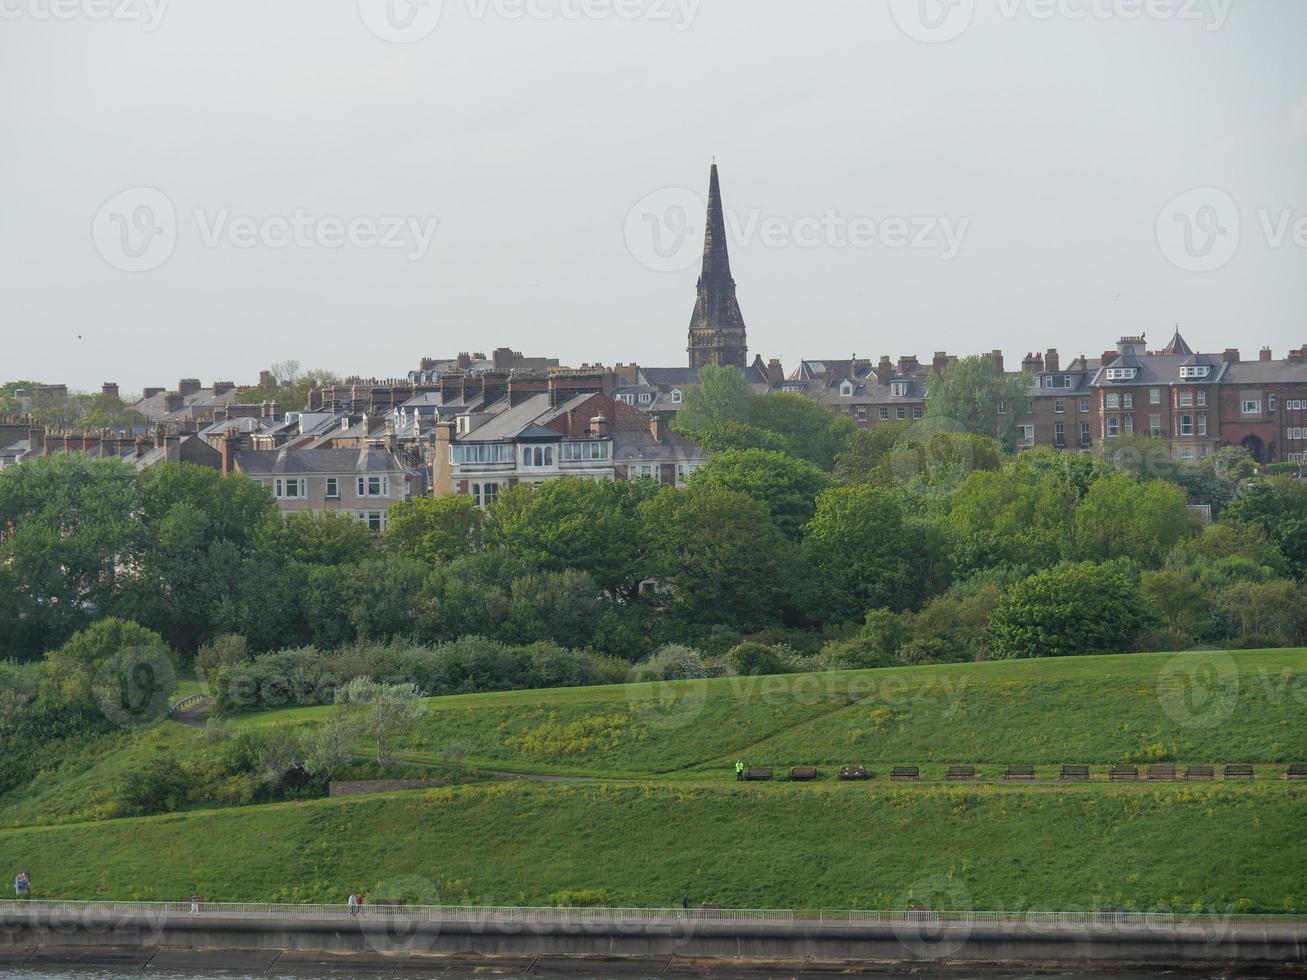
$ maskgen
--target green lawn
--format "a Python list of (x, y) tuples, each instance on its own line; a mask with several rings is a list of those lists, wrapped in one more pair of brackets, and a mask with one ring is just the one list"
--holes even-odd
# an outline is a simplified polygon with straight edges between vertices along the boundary
[[(161, 752), (192, 761), (215, 749), (206, 733), (170, 722), (149, 731), (114, 735), (0, 802), (0, 854), (10, 865), (31, 867), (42, 895), (67, 898), (172, 899), (198, 890), (213, 900), (340, 901), (350, 888), (417, 890), (412, 897), (460, 903), (553, 903), (579, 891), (604, 904), (666, 905), (684, 893), (728, 906), (885, 907), (915, 902), (982, 909), (1110, 907), (1307, 913), (1306, 786), (1279, 779), (1287, 762), (1307, 762), (1307, 650), (1100, 657), (434, 698), (400, 755), (440, 767), (586, 776), (593, 782), (483, 783), (445, 790), (89, 822), (120, 773)], [(918, 764), (928, 779), (940, 779), (947, 764), (970, 763), (994, 777), (1008, 764), (1036, 764), (1051, 779), (1063, 761), (1094, 764), (1100, 780), (1091, 785), (901, 785), (886, 780), (891, 765)], [(1102, 774), (1113, 762), (1253, 762), (1260, 776), (1256, 783), (1108, 785)], [(824, 776), (818, 784), (736, 784), (729, 768), (738, 757), (756, 765), (818, 764)], [(236, 720), (241, 727), (287, 722), (310, 725), (333, 709), (267, 712)], [(866, 763), (879, 777), (871, 784), (836, 784), (835, 768)]]
[[(1055, 767), (1061, 763), (1244, 762), (1261, 764), (1307, 762), (1307, 650), (1291, 651), (1101, 657), (921, 667), (904, 669), (484, 695), (434, 699), (406, 746), (405, 757), (435, 761), (458, 758), (481, 768), (626, 777), (699, 778), (706, 771), (726, 771), (736, 759), (769, 766), (865, 764), (880, 771), (891, 765), (918, 764), (928, 773), (962, 762), (988, 767), (995, 775), (1010, 763)], [(299, 709), (247, 717), (243, 724), (314, 720), (330, 709)]]
[(172, 901), (197, 889), (211, 900), (339, 902), (355, 886), (380, 897), (397, 889), (430, 902), (535, 904), (556, 902), (561, 892), (589, 891), (604, 904), (668, 906), (682, 895), (735, 907), (884, 908), (920, 901), (939, 907), (997, 910), (1119, 907), (1132, 909), (1307, 912), (1307, 855), (1300, 846), (1307, 817), (1307, 786), (1275, 784), (1062, 789), (817, 785), (535, 784), (515, 783), (0, 832), (0, 851), (11, 864), (31, 868), (41, 896)]

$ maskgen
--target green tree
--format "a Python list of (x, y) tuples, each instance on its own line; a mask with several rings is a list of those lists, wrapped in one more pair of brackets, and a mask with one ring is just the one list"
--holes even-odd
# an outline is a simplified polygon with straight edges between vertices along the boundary
[(950, 497), (947, 512), (939, 523), (957, 574), (962, 576), (991, 567), (1014, 567), (1045, 568), (1058, 563), (1068, 547), (1076, 494), (1060, 477), (1018, 467), (1010, 467), (1003, 470), (974, 472)]
[(1253, 525), (1264, 530), (1285, 556), (1295, 577), (1301, 580), (1307, 577), (1307, 481), (1288, 476), (1276, 476), (1249, 480), (1242, 486), (1239, 493), (1226, 509), (1223, 520)]
[(338, 690), (336, 696), (337, 703), (346, 707), (354, 717), (361, 733), (374, 743), (376, 761), (384, 771), (393, 767), (395, 743), (425, 714), (425, 707), (421, 702), (416, 684), (385, 684), (366, 678), (357, 678)]
[(743, 423), (748, 421), (750, 403), (756, 398), (742, 372), (734, 368), (710, 366), (699, 368), (698, 385), (689, 387), (684, 391), (684, 399), (675, 419), (675, 429), (691, 439), (696, 431), (721, 423)]
[(682, 624), (700, 627), (723, 625), (750, 633), (780, 621), (788, 602), (794, 569), (794, 548), (776, 526), (766, 506), (745, 494), (715, 486), (691, 486), (684, 490), (665, 489), (641, 506), (641, 540), (649, 555), (651, 574), (672, 591), (667, 603), (670, 614)]
[(448, 562), (477, 550), (481, 547), (484, 528), (484, 512), (467, 494), (452, 494), (439, 497), (421, 497), (394, 505), (390, 510), (388, 526), (383, 538), (386, 544), (399, 554), (433, 563)]
[(1123, 557), (1132, 558), (1149, 567), (1159, 567), (1176, 543), (1199, 530), (1198, 522), (1188, 511), (1184, 492), (1174, 485), (1161, 481), (1138, 482), (1124, 474), (1115, 474), (1094, 482), (1075, 512), (1075, 542), (1077, 554), (1085, 560), (1102, 561)]
[(1132, 648), (1135, 636), (1150, 622), (1145, 600), (1134, 581), (1118, 568), (1110, 564), (1080, 563), (1066, 564), (1039, 573), (1012, 586), (1000, 599), (989, 619), (988, 630), (993, 658), (1016, 659), (1124, 652)]
[(1033, 381), (1026, 373), (1006, 375), (988, 358), (974, 356), (949, 362), (930, 383), (927, 415), (929, 419), (956, 423), (972, 434), (994, 437), (1009, 449), (1015, 447), (1016, 421), (1030, 413), (1029, 391)]
[(871, 428), (856, 430), (851, 434), (835, 460), (833, 477), (837, 482), (845, 484), (883, 482), (885, 462), (893, 451), (905, 440), (911, 428), (911, 422), (884, 422)]
[[(103, 679), (102, 671), (124, 653), (140, 652), (146, 655), (141, 661), (147, 669), (165, 675), (175, 666), (171, 653), (157, 633), (131, 622), (110, 617), (102, 619), (71, 637), (66, 643), (46, 656), (46, 678), (66, 701), (92, 707), (96, 706), (95, 696), (97, 683)], [(142, 682), (149, 682), (154, 678), (143, 677)]]
[(870, 486), (829, 488), (818, 497), (815, 515), (806, 527), (803, 546), (808, 566), (812, 569), (834, 614), (843, 620), (861, 619), (869, 609), (882, 608), (901, 610), (915, 603), (926, 587), (931, 555), (926, 536), (906, 519), (895, 492)]
[[(1207, 636), (1212, 626), (1213, 612), (1211, 598), (1196, 581), (1188, 575), (1172, 570), (1148, 570), (1141, 574), (1140, 591), (1148, 603), (1152, 615), (1167, 634), (1162, 643), (1182, 647), (1190, 646), (1200, 642)], [(1156, 642), (1149, 647), (1161, 647)]]
[(780, 453), (756, 449), (728, 451), (713, 457), (707, 465), (695, 473), (692, 479), (696, 483), (741, 492), (767, 505), (776, 524), (790, 539), (797, 540), (801, 537), (803, 525), (810, 520), (815, 510), (817, 496), (829, 482), (824, 474), (811, 463)]
[(842, 452), (856, 428), (851, 419), (834, 414), (801, 394), (780, 392), (753, 398), (748, 404), (747, 422), (757, 428), (774, 433), (784, 440), (790, 455), (807, 461), (827, 472), (833, 469), (836, 457)]
[(639, 508), (659, 491), (653, 481), (597, 481), (567, 478), (549, 481), (534, 488), (521, 486), (502, 494), (491, 510), (491, 540), (530, 564), (555, 571), (574, 569), (588, 573), (603, 590), (623, 600), (634, 596), (647, 571), (641, 548)]

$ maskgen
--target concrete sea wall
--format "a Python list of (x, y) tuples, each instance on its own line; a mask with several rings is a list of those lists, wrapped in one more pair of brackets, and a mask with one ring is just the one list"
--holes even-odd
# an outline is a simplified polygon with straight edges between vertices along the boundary
[(445, 969), (453, 963), (501, 966), (508, 969), (561, 968), (670, 972), (755, 971), (792, 976), (872, 972), (903, 965), (1102, 969), (1259, 964), (1282, 972), (1307, 974), (1307, 923), (1210, 921), (1157, 924), (1120, 922), (934, 921), (928, 918), (888, 922), (775, 922), (709, 918), (669, 913), (636, 920), (627, 917), (572, 919), (562, 912), (554, 919), (537, 915), (527, 920), (507, 914), (412, 917), (405, 912), (373, 907), (355, 918), (342, 911), (291, 915), (176, 910), (126, 911), (10, 906), (0, 909), (0, 965), (70, 963), (180, 969), (220, 967), (250, 971), (310, 969)]

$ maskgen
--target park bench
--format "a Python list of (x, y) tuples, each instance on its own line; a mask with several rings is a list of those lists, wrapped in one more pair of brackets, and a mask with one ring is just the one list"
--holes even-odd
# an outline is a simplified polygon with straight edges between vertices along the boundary
[(1214, 767), (1210, 765), (1189, 765), (1185, 771), (1185, 780), (1210, 780), (1214, 779)]
[(759, 767), (754, 767), (746, 770), (745, 777), (746, 781), (769, 781), (773, 779), (773, 771), (771, 768)]
[(1176, 767), (1172, 764), (1155, 764), (1149, 766), (1147, 772), (1147, 779), (1151, 781), (1168, 781), (1176, 779)]
[(894, 781), (920, 781), (920, 775), (919, 768), (915, 766), (907, 766), (905, 767), (895, 767), (892, 771), (890, 779)]
[(1003, 778), (1006, 781), (1034, 781), (1036, 778), (1035, 767), (1026, 765), (1014, 765), (1008, 766)]
[(1227, 765), (1224, 770), (1224, 778), (1228, 780), (1237, 779), (1246, 779), (1250, 780), (1255, 778), (1255, 773), (1253, 765), (1237, 764)]
[(1063, 781), (1088, 781), (1090, 777), (1090, 767), (1087, 765), (1063, 765), (1061, 769), (1060, 778)]
[(814, 767), (801, 766), (791, 768), (790, 773), (790, 781), (812, 781), (818, 778), (818, 770)]
[(976, 778), (976, 771), (974, 767), (970, 766), (950, 766), (947, 775), (947, 780), (958, 781), (974, 781)]
[(1295, 764), (1290, 766), (1286, 774), (1285, 778), (1289, 780), (1302, 780), (1307, 779), (1307, 765), (1299, 764)]
[(869, 774), (866, 768), (862, 766), (846, 766), (839, 769), (838, 779), (841, 781), (862, 781), (870, 779)]
[(1113, 766), (1109, 773), (1109, 781), (1137, 781), (1139, 778), (1139, 770), (1136, 766), (1123, 765)]

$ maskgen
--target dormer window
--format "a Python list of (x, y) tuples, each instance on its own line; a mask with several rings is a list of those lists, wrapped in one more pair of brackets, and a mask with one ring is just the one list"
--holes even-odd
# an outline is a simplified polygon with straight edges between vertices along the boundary
[(1200, 379), (1208, 377), (1211, 371), (1211, 367), (1204, 365), (1195, 365), (1181, 367), (1181, 379)]
[(672, 403), (679, 404), (683, 402), (683, 395), (682, 391), (678, 389), (671, 390), (670, 396)]
[(891, 384), (891, 395), (894, 397), (904, 397), (908, 395), (910, 383), (906, 381), (893, 381)]
[(854, 392), (854, 388), (851, 382), (846, 380), (841, 384), (840, 391), (841, 396), (847, 398), (852, 397)]
[(1123, 368), (1107, 368), (1107, 380), (1112, 381), (1126, 381), (1135, 379), (1138, 372), (1138, 368), (1128, 367)]

